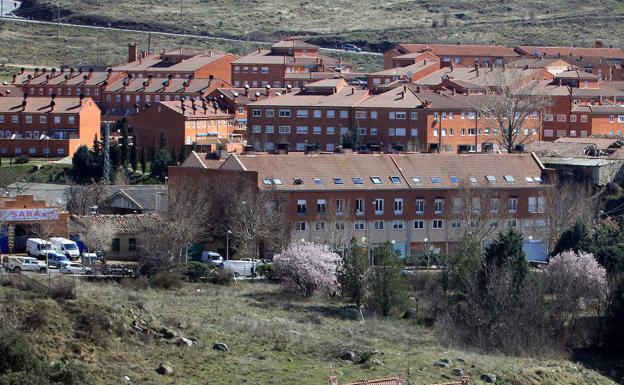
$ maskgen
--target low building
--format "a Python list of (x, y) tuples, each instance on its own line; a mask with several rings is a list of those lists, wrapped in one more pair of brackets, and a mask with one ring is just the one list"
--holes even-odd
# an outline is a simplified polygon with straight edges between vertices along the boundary
[(405, 63), (404, 59), (408, 59), (415, 54), (430, 53), (439, 57), (442, 63), (452, 63), (469, 67), (473, 66), (477, 63), (486, 67), (490, 65), (499, 66), (517, 59), (520, 55), (512, 48), (503, 46), (491, 45), (474, 45), (452, 44), (422, 44), (400, 43), (384, 53), (384, 68), (388, 69), (399, 66)]
[(26, 155), (32, 157), (62, 157), (71, 156), (79, 146), (84, 145), (92, 146), (93, 138), (100, 135), (100, 110), (93, 100), (89, 98), (82, 98), (28, 97), (6, 97), (0, 98), (0, 157)]

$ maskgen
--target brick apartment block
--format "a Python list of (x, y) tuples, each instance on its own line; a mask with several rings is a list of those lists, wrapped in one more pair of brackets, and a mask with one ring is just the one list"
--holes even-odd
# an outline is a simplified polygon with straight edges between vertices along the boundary
[[(352, 68), (351, 64), (326, 56), (319, 54), (319, 46), (294, 39), (286, 39), (274, 44), (270, 50), (259, 49), (255, 52), (237, 59), (231, 63), (231, 77), (234, 87), (242, 87), (246, 85), (253, 87), (263, 87), (267, 85), (277, 88), (289, 86), (298, 87), (306, 83), (318, 80), (311, 77), (308, 79), (307, 74), (322, 74), (322, 78), (333, 77), (342, 73), (350, 73)], [(290, 75), (301, 75), (307, 75), (301, 78), (294, 78), (288, 79)]]
[(71, 156), (80, 145), (91, 145), (95, 136), (99, 136), (100, 130), (100, 110), (91, 98), (17, 97), (1, 97), (0, 102), (0, 155), (12, 157), (24, 154), (33, 157), (60, 157)]
[(278, 205), (282, 205), (289, 221), (292, 241), (304, 240), (330, 243), (345, 247), (352, 237), (365, 238), (370, 246), (392, 240), (403, 255), (418, 254), (430, 243), (438, 252), (447, 253), (458, 245), (461, 238), (464, 214), (488, 215), (486, 224), (491, 230), (489, 237), (493, 237), (498, 230), (513, 227), (524, 233), (532, 257), (544, 256), (546, 248), (544, 211), (546, 190), (550, 188), (550, 172), (531, 154), (475, 154), (453, 155), (423, 154), (322, 154), (310, 155), (292, 153), (287, 155), (258, 154), (254, 155), (232, 155), (219, 164), (192, 153), (194, 161), (169, 169), (170, 186), (186, 186), (190, 183), (214, 184), (220, 179), (230, 181), (238, 176), (259, 189), (272, 192)]

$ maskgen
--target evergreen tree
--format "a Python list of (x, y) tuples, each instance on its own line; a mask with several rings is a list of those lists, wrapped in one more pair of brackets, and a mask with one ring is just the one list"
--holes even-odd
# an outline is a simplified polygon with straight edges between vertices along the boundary
[(368, 273), (370, 267), (366, 251), (362, 246), (358, 245), (354, 237), (350, 246), (338, 267), (337, 272), (337, 280), (342, 296), (347, 298), (359, 308), (363, 301), (366, 293)]
[(498, 233), (498, 238), (491, 242), (485, 250), (481, 280), (484, 284), (488, 281), (487, 276), (490, 272), (490, 269), (502, 270), (503, 269), (510, 269), (512, 279), (518, 293), (523, 286), (524, 282), (529, 271), (529, 268), (523, 248), (523, 237), (521, 233), (512, 228), (507, 231)]
[(141, 168), (142, 173), (145, 174), (147, 169), (147, 160), (146, 151), (145, 147), (142, 147), (141, 150), (140, 162)]
[(184, 159), (185, 161), (187, 155), (186, 152), (186, 145), (184, 144), (182, 144), (180, 148), (180, 151), (178, 159), (180, 163), (184, 162)]
[(115, 170), (121, 166), (121, 152), (119, 144), (117, 142), (113, 142), (109, 144), (110, 165), (112, 170)]
[(168, 167), (171, 162), (171, 158), (169, 152), (164, 148), (157, 151), (152, 160), (151, 169), (151, 175), (161, 181), (165, 181), (165, 176), (167, 176)]
[(159, 140), (159, 149), (166, 149), (167, 145), (167, 140), (165, 135), (162, 131)]
[(171, 148), (170, 161), (169, 165), (175, 166), (176, 165), (177, 165), (176, 153), (174, 148)]
[(551, 254), (553, 256), (561, 253), (565, 251), (571, 250), (578, 254), (580, 252), (591, 252), (591, 241), (589, 233), (585, 224), (581, 222), (577, 222), (571, 227), (564, 231), (559, 238)]
[(137, 139), (138, 138), (134, 137), (132, 146), (130, 148), (130, 154), (129, 156), (130, 162), (133, 172), (136, 172), (138, 167), (138, 156)]
[(72, 166), (73, 164), (72, 174), (75, 181), (79, 183), (86, 183), (93, 178), (93, 168), (93, 157), (87, 146), (83, 145), (77, 149), (72, 158)]
[(400, 313), (405, 310), (408, 298), (408, 292), (407, 281), (402, 272), (403, 268), (403, 263), (389, 241), (375, 249), (376, 265), (371, 267), (371, 271), (369, 281), (369, 288), (370, 294), (368, 298), (368, 307), (380, 313), (384, 316), (388, 316), (392, 313)]

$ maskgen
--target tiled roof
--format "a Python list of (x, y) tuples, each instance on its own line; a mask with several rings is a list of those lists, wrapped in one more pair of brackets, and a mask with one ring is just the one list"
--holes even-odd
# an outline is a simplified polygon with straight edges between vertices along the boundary
[(436, 109), (440, 108), (447, 109), (470, 109), (469, 105), (461, 101), (461, 95), (452, 96), (442, 95), (428, 90), (422, 89), (419, 93), (417, 87), (412, 84), (394, 88), (385, 92), (371, 96), (357, 105), (356, 108), (404, 108), (408, 109), (421, 108), (425, 108), (425, 103), (430, 102), (427, 108)]
[(97, 215), (75, 216), (71, 216), (70, 228), (76, 232), (84, 231), (92, 225), (99, 225), (112, 224), (116, 230), (117, 234), (135, 234), (157, 230), (162, 224), (164, 220), (159, 214), (141, 214), (119, 215), (113, 215), (105, 214), (103, 215)]
[(601, 78), (601, 76), (596, 74), (592, 74), (578, 69), (573, 69), (571, 70), (567, 70), (557, 74), (555, 77), (557, 79), (588, 79), (597, 80)]
[[(153, 93), (196, 93), (198, 94), (206, 92), (211, 86), (216, 87), (232, 87), (227, 81), (220, 79), (206, 79), (198, 78), (189, 80), (181, 78), (174, 78), (170, 79), (162, 78), (153, 78), (150, 80), (147, 78), (123, 78), (116, 81), (111, 84), (106, 88), (105, 92), (126, 93), (140, 93), (144, 92)], [(189, 83), (185, 90), (184, 83)], [(128, 86), (123, 86), (125, 81)], [(168, 82), (168, 86), (163, 85)]]
[(438, 56), (474, 56), (497, 57), (516, 57), (520, 55), (512, 48), (503, 46), (491, 45), (469, 45), (447, 44), (422, 44), (402, 43), (398, 46), (408, 53), (424, 52), (429, 50), (434, 54)]
[(372, 73), (368, 76), (406, 76), (410, 77), (414, 72), (423, 70), (424, 69), (432, 67), (440, 67), (440, 63), (436, 60), (428, 59), (404, 67), (400, 67), (394, 68)]
[(415, 83), (423, 85), (439, 85), (447, 78), (454, 83), (461, 82), (466, 82), (462, 84), (470, 86), (487, 87), (499, 85), (501, 76), (506, 81), (515, 81), (525, 79), (538, 75), (540, 71), (544, 71), (541, 68), (533, 69), (516, 68), (482, 67), (477, 71), (475, 67), (445, 67), (424, 78), (417, 80)]
[(19, 88), (14, 86), (8, 85), (0, 85), (0, 97), (13, 96), (23, 96), (22, 90)]
[[(235, 55), (227, 53), (204, 53), (192, 56), (179, 62), (167, 62), (162, 60), (161, 54), (152, 54), (147, 57), (113, 67), (114, 71), (130, 72), (135, 71), (143, 71), (167, 73), (176, 72), (190, 72), (195, 71), (209, 64), (228, 56), (236, 59)], [(165, 53), (165, 56), (175, 56), (177, 51)]]
[(598, 115), (605, 114), (613, 114), (624, 115), (624, 107), (620, 105), (579, 105), (574, 107), (571, 112), (579, 113), (594, 114)]
[[(322, 60), (323, 65), (332, 67), (337, 66), (339, 62), (337, 59), (323, 55), (319, 55), (316, 57), (296, 57), (285, 55), (272, 53), (270, 50), (259, 50), (239, 58), (232, 63), (235, 64), (249, 64), (251, 65), (256, 64), (260, 65), (265, 64), (287, 64), (291, 65), (296, 64), (307, 66), (316, 64), (320, 65)], [(345, 60), (340, 62), (344, 64), (348, 64)]]
[[(49, 97), (28, 97), (26, 100), (26, 106), (24, 111), (23, 111), (22, 102), (24, 101), (23, 97), (0, 97), (0, 113), (19, 113), (24, 112), (39, 113), (46, 113), (51, 112), (51, 103), (52, 99)], [(74, 114), (79, 113), (85, 103), (94, 103), (90, 98), (85, 98), (81, 104), (80, 99), (76, 97), (74, 98), (67, 98), (55, 98), (54, 113), (70, 113)]]
[[(161, 101), (157, 103), (161, 106), (172, 110), (179, 114), (184, 114), (184, 116), (188, 118), (207, 119), (214, 118), (227, 119), (231, 117), (227, 110), (219, 109), (215, 111), (214, 104), (209, 101), (205, 103), (198, 99), (194, 103), (190, 100), (180, 101)], [(184, 110), (182, 109), (182, 105), (184, 105)], [(195, 107), (195, 110), (192, 108)]]
[[(549, 141), (535, 141), (525, 145), (525, 149), (533, 152), (541, 159), (553, 158), (572, 159), (620, 159), (624, 158), (621, 148), (609, 148), (618, 140), (614, 139), (594, 138), (564, 138), (567, 140), (561, 141), (559, 139), (553, 142)], [(601, 156), (592, 156), (585, 153), (588, 148), (594, 147), (603, 151)]]
[(556, 47), (534, 46), (518, 46), (515, 50), (526, 55), (536, 55), (556, 56), (560, 55), (561, 57), (568, 56), (600, 57), (612, 59), (624, 59), (624, 51), (618, 48), (598, 48), (576, 47)]
[(272, 47), (277, 48), (288, 48), (305, 49), (309, 49), (318, 50), (320, 47), (316, 45), (299, 40), (295, 39), (284, 39), (272, 45)]
[(607, 81), (602, 83), (603, 85), (622, 91), (624, 91), (624, 81)]
[[(240, 105), (245, 105), (256, 101), (262, 99), (266, 98), (267, 88), (249, 88), (247, 91), (247, 96), (245, 96), (246, 89), (242, 88), (217, 88), (218, 93), (223, 94), (225, 98), (233, 101), (236, 96), (236, 103)], [(272, 97), (278, 94), (285, 94), (288, 90), (285, 88), (269, 88), (269, 95)], [(298, 92), (298, 89), (293, 89), (293, 92)], [(259, 96), (255, 96), (258, 92)], [(212, 92), (211, 95), (215, 95)]]
[[(465, 185), (513, 188), (536, 186), (540, 182), (528, 182), (526, 177), (540, 177), (542, 172), (541, 164), (530, 154), (469, 154), (465, 155), (421, 154), (329, 154), (309, 155), (297, 153), (285, 155), (271, 155), (267, 154), (249, 155), (231, 155), (220, 169), (235, 169), (258, 172), (258, 187), (292, 191), (321, 190), (381, 190), (459, 188)], [(497, 182), (489, 184), (485, 176), (493, 176)], [(378, 177), (381, 183), (373, 183), (374, 177)], [(354, 182), (353, 178), (360, 178), (361, 184)], [(508, 181), (504, 176), (512, 176), (514, 180)], [(335, 178), (339, 178), (342, 183), (336, 183)], [(470, 181), (470, 177), (476, 178), (474, 183)], [(295, 180), (300, 180), (302, 184), (296, 184)], [(264, 179), (271, 182), (265, 184)]]
[[(66, 71), (62, 73), (59, 70), (54, 73), (50, 71), (44, 73), (40, 71), (35, 75), (34, 71), (27, 71), (21, 74), (17, 74), (16, 79), (14, 84), (19, 85), (25, 85), (29, 84), (35, 86), (41, 86), (46, 85), (51, 86), (55, 85), (78, 86), (91, 86), (102, 85), (109, 77), (108, 72), (94, 72), (90, 73), (86, 71), (82, 72), (76, 71), (72, 72)], [(28, 79), (29, 74), (31, 78), (29, 83)]]
[(528, 68), (546, 68), (552, 66), (566, 66), (571, 67), (572, 65), (568, 62), (562, 59), (556, 58), (546, 58), (522, 57), (508, 64), (510, 67), (521, 68), (528, 66)]
[(602, 96), (607, 97), (619, 97), (624, 96), (624, 90), (620, 90), (604, 85), (613, 82), (605, 82), (601, 83), (599, 88), (578, 88), (574, 87), (570, 88), (564, 85), (560, 87), (557, 82), (545, 81), (540, 81), (535, 90), (541, 93), (552, 96), (568, 96), (571, 89), (573, 97), (598, 97)]
[(362, 100), (368, 95), (368, 91), (348, 86), (343, 88), (338, 92), (330, 95), (306, 94), (301, 91), (296, 93), (292, 92), (279, 96), (263, 99), (250, 104), (252, 106), (260, 106), (309, 107), (350, 107)]

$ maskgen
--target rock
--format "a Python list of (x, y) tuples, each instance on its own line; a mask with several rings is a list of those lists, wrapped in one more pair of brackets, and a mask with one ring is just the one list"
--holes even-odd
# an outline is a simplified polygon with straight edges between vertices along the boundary
[(464, 374), (464, 370), (461, 368), (454, 368), (452, 372), (453, 375), (456, 376), (463, 376)]
[(376, 359), (372, 359), (370, 362), (371, 366), (384, 366), (383, 362), (379, 361), (381, 360)]
[(445, 358), (437, 360), (440, 362), (443, 362), (448, 364), (451, 364), (451, 361), (449, 359)]
[(287, 362), (291, 362), (295, 361), (291, 358), (286, 359), (289, 361)]
[(445, 374), (442, 374), (441, 377), (442, 378), (446, 380), (452, 379), (451, 378), (451, 377)]
[(176, 331), (165, 328), (164, 328), (160, 330), (162, 337), (162, 338), (167, 339), (173, 339), (177, 337), (178, 337), (178, 333)]
[(487, 383), (495, 383), (496, 381), (496, 376), (493, 374), (482, 374), (480, 377), (481, 380)]
[(173, 369), (170, 363), (168, 362), (162, 362), (156, 370), (157, 373), (163, 375), (170, 375), (173, 373)]
[(409, 309), (404, 313), (403, 318), (406, 319), (417, 319), (418, 312), (417, 309)]
[(193, 347), (195, 344), (192, 340), (184, 337), (178, 338), (177, 345), (183, 347), (185, 346), (188, 347)]
[(439, 360), (434, 363), (435, 366), (446, 368), (450, 368), (450, 363), (446, 362), (442, 360)]
[(214, 343), (212, 347), (214, 350), (226, 352), (229, 351), (228, 346), (224, 343)]
[(457, 358), (456, 361), (459, 363), (466, 363), (465, 359), (461, 358)]
[(261, 360), (266, 360), (267, 358), (267, 356), (265, 355), (262, 355), (258, 356), (258, 359)]
[(354, 362), (356, 358), (356, 353), (350, 350), (344, 350), (346, 351), (342, 352), (339, 358), (343, 360), (346, 360)]

